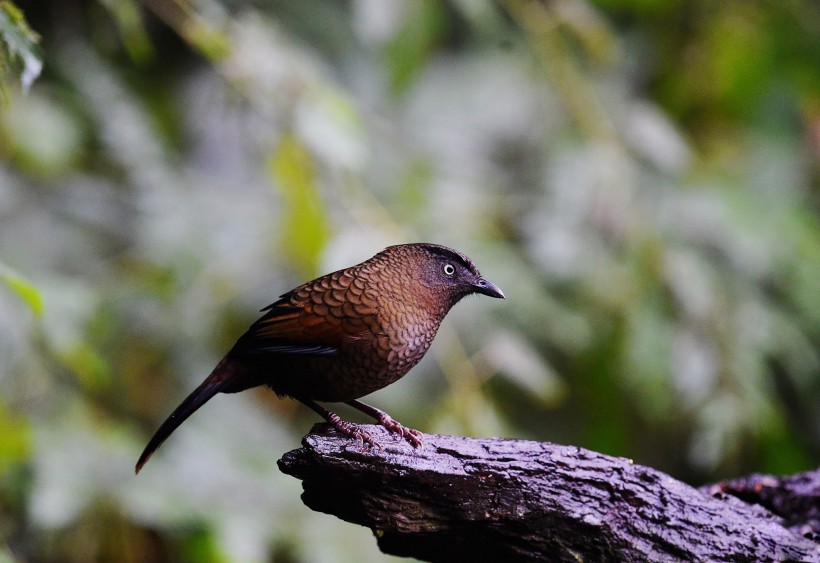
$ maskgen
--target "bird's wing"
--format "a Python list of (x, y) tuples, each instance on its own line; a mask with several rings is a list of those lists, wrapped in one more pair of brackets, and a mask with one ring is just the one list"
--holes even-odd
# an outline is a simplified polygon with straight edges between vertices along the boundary
[(306, 314), (304, 308), (290, 306), (286, 304), (273, 304), (262, 318), (255, 322), (239, 340), (235, 348), (247, 353), (323, 355), (334, 354), (338, 352), (339, 339), (334, 337), (333, 331), (310, 329), (322, 326), (322, 319), (315, 315)]
[(330, 355), (338, 353), (345, 341), (366, 338), (376, 331), (376, 307), (363, 305), (361, 297), (336, 283), (326, 283), (303, 286), (283, 295), (281, 299), (264, 309), (267, 313), (253, 324), (237, 343), (234, 351), (247, 354), (281, 354)]

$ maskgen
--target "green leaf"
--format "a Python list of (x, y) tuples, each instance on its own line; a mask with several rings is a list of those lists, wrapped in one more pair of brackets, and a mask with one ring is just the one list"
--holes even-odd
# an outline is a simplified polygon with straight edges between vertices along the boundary
[(61, 352), (60, 357), (61, 361), (76, 375), (77, 379), (85, 390), (95, 392), (99, 391), (108, 386), (111, 380), (111, 370), (109, 365), (103, 357), (90, 345), (84, 342), (78, 342)]
[(143, 63), (153, 59), (156, 53), (144, 25), (139, 4), (134, 0), (101, 0), (100, 4), (108, 10), (117, 25), (124, 47), (134, 62)]
[(193, 17), (186, 20), (179, 33), (195, 48), (212, 63), (219, 63), (229, 56), (232, 48), (231, 40), (225, 33), (209, 22), (199, 17)]
[(13, 466), (26, 462), (30, 458), (32, 448), (31, 437), (31, 428), (25, 418), (10, 412), (4, 404), (0, 401), (0, 480), (4, 477)]
[(43, 307), (42, 298), (36, 287), (19, 274), (0, 262), (0, 279), (22, 300), (26, 303), (35, 315), (39, 316), (42, 312)]
[[(13, 72), (19, 72), (19, 79), (24, 92), (27, 92), (31, 85), (40, 75), (43, 65), (42, 53), (38, 45), (40, 37), (28, 25), (22, 12), (11, 0), (0, 0), (0, 94), (8, 79), (7, 75)], [(21, 64), (20, 69), (16, 68)]]
[(447, 33), (447, 19), (445, 11), (437, 2), (410, 2), (407, 7), (407, 13), (402, 25), (384, 51), (389, 72), (393, 91), (397, 93), (402, 93), (410, 86), (426, 65), (438, 44)]
[(315, 276), (318, 272), (319, 255), (328, 240), (329, 232), (325, 208), (317, 182), (317, 174), (315, 160), (298, 138), (292, 133), (288, 133), (283, 136), (268, 163), (269, 169), (284, 200), (284, 232), (287, 243), (285, 247), (289, 260), (300, 268), (301, 272), (307, 276)]

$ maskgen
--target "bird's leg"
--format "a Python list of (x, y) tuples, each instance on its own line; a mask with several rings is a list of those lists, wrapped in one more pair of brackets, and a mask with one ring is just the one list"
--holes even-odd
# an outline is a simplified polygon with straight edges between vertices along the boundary
[(422, 446), (422, 435), (419, 431), (404, 426), (395, 420), (387, 413), (377, 408), (364, 403), (358, 400), (351, 400), (346, 403), (377, 420), (379, 424), (392, 433), (398, 434), (401, 438), (405, 439), (414, 447), (418, 447)]
[(321, 406), (312, 400), (303, 398), (296, 398), (301, 402), (312, 409), (325, 419), (331, 426), (343, 434), (355, 438), (363, 445), (365, 443), (372, 447), (380, 447), (371, 434), (360, 428), (355, 424), (345, 421), (338, 415)]

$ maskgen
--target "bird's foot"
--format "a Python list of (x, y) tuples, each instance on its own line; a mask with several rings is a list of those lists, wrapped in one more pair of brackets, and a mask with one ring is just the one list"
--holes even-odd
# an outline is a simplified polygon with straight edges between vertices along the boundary
[(371, 434), (365, 430), (361, 429), (358, 425), (346, 421), (334, 413), (331, 412), (327, 420), (334, 428), (343, 434), (358, 440), (361, 446), (367, 445), (376, 448), (381, 448), (381, 446)]
[(415, 448), (421, 447), (423, 445), (422, 438), (422, 433), (414, 429), (406, 427), (398, 422), (386, 413), (382, 412), (380, 413), (377, 419), (380, 425), (384, 427), (391, 433), (398, 434), (401, 438), (406, 440)]

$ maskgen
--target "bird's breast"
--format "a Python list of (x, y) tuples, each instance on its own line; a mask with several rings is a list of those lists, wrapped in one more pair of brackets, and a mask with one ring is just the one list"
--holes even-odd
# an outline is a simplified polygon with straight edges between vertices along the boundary
[(422, 310), (411, 308), (398, 308), (392, 311), (388, 310), (389, 319), (383, 325), (389, 344), (389, 352), (387, 357), (390, 370), (400, 377), (418, 362), (428, 350), (437, 331), (440, 322)]

